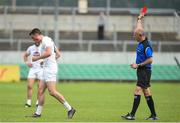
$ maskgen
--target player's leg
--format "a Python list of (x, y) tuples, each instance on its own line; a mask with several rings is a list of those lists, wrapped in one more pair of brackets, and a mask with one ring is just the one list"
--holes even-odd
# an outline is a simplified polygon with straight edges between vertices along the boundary
[(31, 107), (32, 99), (33, 88), (34, 80), (36, 79), (32, 78), (28, 78), (27, 91), (27, 101), (25, 105), (25, 107)]
[[(47, 82), (46, 85), (47, 83), (47, 87), (50, 95), (56, 98), (60, 103), (64, 104), (66, 101), (63, 95), (57, 91), (56, 86), (56, 82)], [(71, 110), (71, 106), (69, 105), (65, 108), (67, 108), (67, 110)]]
[(38, 80), (37, 88), (38, 92), (37, 93), (37, 97), (36, 106), (38, 106), (38, 100), (40, 96), (42, 89), (42, 80)]
[(39, 96), (38, 101), (40, 102), (37, 104), (43, 106), (45, 101), (45, 95), (46, 87), (47, 89), (46, 82), (45, 84), (42, 80), (39, 84), (39, 94), (38, 98)]
[(31, 102), (33, 90), (33, 85), (36, 77), (35, 72), (35, 70), (31, 68), (29, 71), (28, 75), (28, 79), (26, 80), (28, 80), (27, 87), (27, 103), (26, 101), (25, 107), (31, 107), (31, 104), (32, 100)]
[(156, 113), (154, 103), (150, 89), (151, 88), (146, 88), (148, 89), (143, 89), (143, 92), (147, 102), (147, 104), (151, 112), (151, 116), (148, 118), (146, 119), (149, 120), (157, 120), (158, 119)]
[(48, 81), (50, 82), (46, 82), (47, 87), (50, 95), (57, 99), (61, 104), (63, 104), (66, 109), (67, 109), (68, 113), (68, 118), (72, 118), (75, 112), (75, 108), (74, 110), (65, 99), (63, 95), (57, 91), (56, 86), (56, 82), (54, 82)]
[(38, 85), (37, 83), (38, 87), (37, 86), (38, 90), (37, 97), (36, 106), (38, 106), (38, 102), (39, 96), (42, 90), (43, 84), (42, 86), (43, 82), (42, 79), (43, 75), (43, 71), (40, 67), (40, 69), (37, 73)]
[(65, 99), (63, 95), (59, 93), (56, 89), (56, 82), (46, 82), (48, 91), (49, 91), (49, 94), (54, 97), (61, 103), (63, 104), (65, 101)]
[(41, 81), (39, 84), (38, 94), (39, 92), (38, 99), (38, 104), (35, 114), (34, 113), (33, 117), (40, 117), (41, 116), (42, 108), (44, 104), (45, 100), (45, 93), (44, 95), (46, 88), (47, 88), (46, 83), (45, 83)]

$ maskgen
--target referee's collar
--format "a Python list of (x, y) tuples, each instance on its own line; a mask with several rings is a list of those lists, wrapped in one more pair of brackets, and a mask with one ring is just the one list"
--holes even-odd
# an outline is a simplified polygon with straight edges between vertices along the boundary
[(148, 39), (146, 36), (144, 41), (147, 41)]
[(148, 38), (146, 36), (145, 39), (139, 43), (143, 43), (144, 41), (148, 41)]

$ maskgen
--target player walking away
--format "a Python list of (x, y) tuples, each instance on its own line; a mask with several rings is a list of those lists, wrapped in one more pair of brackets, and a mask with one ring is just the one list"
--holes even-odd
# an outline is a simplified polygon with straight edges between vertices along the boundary
[(60, 103), (64, 105), (68, 112), (68, 118), (71, 119), (75, 113), (76, 111), (73, 107), (69, 105), (69, 104), (65, 99), (63, 95), (56, 90), (56, 79), (58, 68), (57, 69), (56, 57), (55, 48), (56, 50), (54, 43), (51, 38), (47, 36), (43, 36), (38, 28), (34, 28), (29, 34), (35, 43), (40, 43), (41, 45), (41, 56), (35, 56), (31, 59), (34, 61), (37, 61), (41, 59), (45, 60), (44, 61), (43, 70), (43, 80), (38, 101), (39, 101), (38, 106), (35, 113), (34, 112), (33, 117), (39, 117), (41, 116), (42, 108), (44, 104), (44, 93), (47, 88), (49, 93), (49, 94), (59, 101)]
[(150, 91), (150, 86), (151, 70), (153, 58), (153, 52), (152, 47), (150, 43), (145, 35), (144, 30), (142, 26), (142, 18), (145, 16), (140, 15), (138, 18), (136, 27), (134, 32), (134, 36), (135, 38), (139, 43), (136, 50), (136, 63), (130, 64), (131, 68), (136, 69), (137, 69), (137, 76), (138, 80), (137, 81), (137, 85), (134, 92), (134, 101), (132, 109), (132, 111), (126, 115), (121, 117), (127, 120), (135, 120), (135, 116), (136, 110), (137, 110), (140, 103), (141, 95), (142, 91), (143, 92), (147, 102), (147, 104), (151, 112), (151, 115), (145, 120), (158, 120), (155, 110), (154, 103), (151, 92)]
[(35, 56), (40, 56), (40, 43), (36, 43), (32, 45), (33, 46), (28, 47), (27, 51), (25, 53), (23, 59), (24, 57), (24, 61), (26, 64), (30, 69), (28, 74), (28, 78), (27, 93), (27, 101), (25, 105), (25, 107), (31, 107), (32, 101), (33, 85), (35, 81), (36, 78), (38, 81), (38, 89), (37, 98), (36, 105), (38, 105), (39, 92), (39, 88), (41, 83), (42, 75), (42, 60), (40, 60), (33, 62), (28, 60), (28, 57)]

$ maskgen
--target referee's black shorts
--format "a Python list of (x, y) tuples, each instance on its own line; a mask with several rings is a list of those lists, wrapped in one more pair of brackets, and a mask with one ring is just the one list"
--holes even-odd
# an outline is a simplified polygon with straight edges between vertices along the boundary
[(140, 67), (142, 68), (138, 68), (137, 71), (137, 80), (138, 78), (137, 82), (137, 86), (142, 87), (140, 88), (147, 89), (149, 87), (150, 87), (151, 74), (151, 70), (144, 67)]

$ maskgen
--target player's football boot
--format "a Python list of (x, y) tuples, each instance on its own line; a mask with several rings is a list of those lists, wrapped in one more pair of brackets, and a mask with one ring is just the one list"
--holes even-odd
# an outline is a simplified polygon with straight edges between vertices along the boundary
[(35, 113), (31, 116), (34, 118), (40, 118), (42, 116)]
[(130, 120), (135, 120), (135, 117), (129, 113), (127, 115), (121, 116), (123, 119)]
[(72, 108), (69, 112), (68, 110), (68, 119), (72, 119), (72, 118), (74, 115), (76, 111), (72, 106)]
[(40, 118), (42, 116), (40, 115), (39, 115), (35, 113), (34, 114), (25, 116), (26, 117), (36, 118)]
[(32, 106), (26, 103), (25, 106), (27, 108)]
[(146, 120), (159, 120), (159, 118), (157, 116), (153, 115), (149, 116), (151, 117), (146, 118)]

